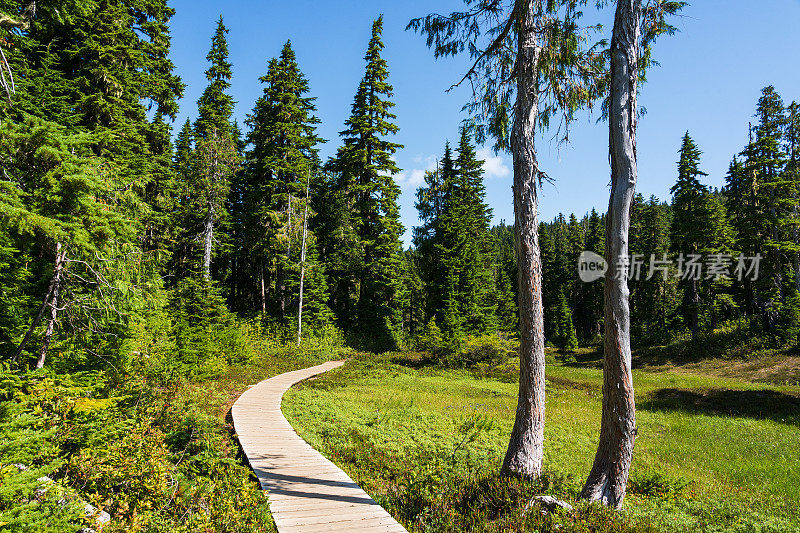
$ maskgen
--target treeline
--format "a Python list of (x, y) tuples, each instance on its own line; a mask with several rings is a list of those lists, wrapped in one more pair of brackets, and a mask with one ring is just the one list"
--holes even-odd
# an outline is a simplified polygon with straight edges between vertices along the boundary
[(260, 79), (265, 89), (241, 128), (233, 118), (234, 103), (230, 90), (233, 67), (228, 59), (227, 29), (220, 17), (208, 54), (207, 85), (197, 103), (197, 116), (183, 124), (172, 143), (170, 121), (175, 117), (184, 87), (168, 58), (170, 42), (168, 23), (174, 11), (158, 0), (143, 3), (111, 2), (86, 8), (41, 6), (33, 12), (13, 2), (0, 8), (19, 17), (3, 19), (3, 87), (7, 101), (1, 106), (0, 157), (3, 167), (0, 190), (0, 341), (7, 361), (44, 365), (51, 346), (93, 366), (117, 360), (131, 326), (165, 311), (177, 324), (179, 345), (188, 352), (212, 324), (224, 322), (230, 310), (284, 329), (317, 328), (335, 323), (377, 347), (394, 347), (402, 333), (403, 274), (408, 266), (402, 251), (393, 154), (399, 146), (388, 139), (396, 131), (387, 66), (381, 55), (382, 18), (375, 21), (365, 60), (365, 74), (358, 86), (337, 155), (327, 162), (320, 161), (315, 100), (288, 41)]
[(10, 359), (43, 365), (54, 338), (61, 350), (98, 363), (117, 357), (128, 327), (153, 311), (166, 312), (176, 320), (181, 353), (198, 355), (192, 346), (230, 311), (297, 335), (334, 325), (346, 333), (352, 344), (377, 351), (402, 346), (427, 327), (440, 328), (451, 341), (469, 333), (516, 332), (517, 322), (512, 280), (516, 279), (510, 253), (489, 230), (491, 211), (484, 202), (481, 166), (468, 131), (463, 129), (454, 155), (448, 145), (440, 168), (426, 176), (426, 186), (417, 193), (423, 226), (414, 230), (415, 250), (402, 250), (394, 153), (401, 146), (390, 139), (397, 132), (388, 65), (382, 57), (382, 17), (375, 21), (364, 58), (365, 72), (357, 87), (336, 155), (322, 162), (314, 94), (288, 41), (260, 79), (264, 89), (242, 126), (233, 119), (234, 101), (230, 93), (233, 68), (228, 56), (228, 30), (220, 17), (207, 55), (206, 86), (197, 103), (196, 119), (185, 121), (172, 142), (171, 123), (184, 88), (168, 58), (170, 9), (156, 0), (134, 8), (125, 3), (97, 6), (86, 19), (77, 8), (68, 25), (62, 12), (42, 8), (34, 19), (21, 12), (25, 28), (11, 28), (3, 44), (15, 82), (2, 109), (2, 226), (0, 343)]
[[(671, 202), (636, 195), (631, 215), (629, 280), (632, 340), (639, 344), (663, 343), (684, 333), (694, 338), (730, 320), (742, 321), (754, 332), (768, 332), (783, 341), (797, 342), (800, 320), (800, 239), (798, 144), (798, 103), (786, 106), (773, 87), (765, 87), (758, 102), (748, 144), (732, 159), (724, 187), (715, 190), (702, 183), (701, 151), (687, 131), (681, 142)], [(582, 217), (559, 215), (553, 222), (540, 224), (546, 339), (559, 346), (570, 347), (598, 342), (603, 329), (603, 281), (585, 283), (578, 278), (579, 255), (585, 250), (603, 255), (605, 244), (605, 216), (594, 211)]]
[[(232, 67), (228, 57), (227, 29), (220, 17), (208, 54), (207, 85), (198, 101), (196, 119), (185, 121), (172, 143), (170, 125), (184, 88), (168, 59), (170, 9), (154, 0), (141, 9), (119, 4), (98, 8), (89, 21), (76, 11), (71, 25), (63, 22), (64, 13), (42, 8), (34, 20), (23, 12), (3, 43), (14, 84), (6, 83), (8, 102), (2, 108), (2, 230), (0, 234), (0, 340), (8, 359), (43, 362), (54, 338), (78, 360), (116, 358), (130, 325), (157, 308), (170, 313), (189, 334), (177, 336), (185, 350), (231, 310), (298, 335), (335, 324), (354, 345), (378, 351), (413, 345), (419, 335), (441, 335), (446, 345), (466, 336), (518, 331), (516, 254), (512, 226), (490, 227), (492, 213), (484, 198), (483, 173), (468, 129), (462, 127), (455, 150), (447, 143), (436, 170), (427, 173), (415, 197), (421, 225), (413, 229), (414, 248), (402, 251), (394, 154), (398, 148), (388, 65), (382, 57), (382, 18), (376, 19), (364, 58), (365, 67), (335, 156), (322, 162), (314, 95), (288, 41), (260, 79), (264, 89), (241, 127), (233, 118)], [(798, 104), (785, 105), (772, 87), (764, 88), (748, 144), (732, 161), (725, 188), (712, 191), (702, 183), (701, 152), (687, 133), (683, 141), (671, 203), (636, 196), (631, 223), (631, 254), (642, 259), (641, 275), (630, 279), (632, 326), (636, 343), (663, 341), (683, 330), (697, 335), (733, 318), (754, 319), (753, 327), (788, 335), (796, 323), (798, 279)], [(606, 217), (594, 211), (582, 217), (564, 216), (540, 225), (546, 339), (566, 349), (599, 341), (602, 330), (602, 282), (584, 283), (577, 276), (578, 258), (583, 250), (604, 254)], [(698, 254), (703, 262), (723, 256), (732, 275), (692, 278), (683, 262)], [(762, 258), (757, 278), (734, 275), (740, 255)], [(124, 38), (104, 22), (118, 16), (125, 22)], [(652, 260), (668, 261), (671, 265), (650, 273)]]

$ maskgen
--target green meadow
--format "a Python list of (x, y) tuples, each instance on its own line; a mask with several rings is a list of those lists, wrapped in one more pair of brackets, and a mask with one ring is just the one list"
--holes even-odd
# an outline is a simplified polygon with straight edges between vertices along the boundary
[[(344, 367), (293, 388), (284, 398), (283, 409), (288, 419), (307, 441), (333, 460), (411, 530), (424, 531), (797, 531), (800, 527), (800, 433), (800, 387), (721, 377), (713, 365), (641, 367), (633, 372), (637, 398), (637, 436), (628, 494), (622, 514), (578, 502), (578, 496), (593, 459), (599, 431), (602, 375), (595, 354), (585, 349), (577, 358), (553, 352), (548, 354), (544, 477), (533, 483), (498, 476), (513, 421), (517, 392), (517, 361), (513, 359), (487, 372), (440, 368), (410, 354), (360, 355), (349, 360)], [(573, 512), (542, 513), (537, 507), (525, 508), (532, 494), (551, 494), (576, 505)]]

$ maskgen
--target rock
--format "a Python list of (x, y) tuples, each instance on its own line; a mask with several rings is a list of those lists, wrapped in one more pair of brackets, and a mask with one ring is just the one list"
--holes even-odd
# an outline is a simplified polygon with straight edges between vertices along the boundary
[(110, 522), (111, 518), (108, 512), (102, 511), (98, 511), (95, 507), (88, 503), (85, 503), (84, 509), (86, 518), (93, 518), (96, 523), (101, 527)]
[[(104, 511), (100, 511), (89, 503), (83, 502), (79, 502), (84, 504), (84, 512), (86, 518), (93, 519), (97, 526), (101, 529), (110, 522), (111, 518), (110, 514)], [(56, 486), (55, 481), (47, 476), (42, 476), (37, 479), (40, 485), (36, 492), (37, 497), (42, 497), (47, 493), (50, 488)], [(20, 464), (13, 464), (19, 471), (26, 471), (30, 469), (27, 466)], [(90, 528), (83, 528), (77, 533), (96, 533), (94, 529)], [(58, 505), (65, 505), (71, 500), (68, 498), (63, 498), (58, 501)]]

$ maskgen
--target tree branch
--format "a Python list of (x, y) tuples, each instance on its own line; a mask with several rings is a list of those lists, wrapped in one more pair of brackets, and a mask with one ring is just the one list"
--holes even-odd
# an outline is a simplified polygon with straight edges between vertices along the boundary
[(507, 22), (502, 31), (498, 36), (479, 56), (468, 71), (462, 78), (460, 81), (452, 85), (447, 91), (448, 92), (459, 86), (468, 78), (475, 74), (475, 71), (480, 62), (502, 45), (509, 33), (517, 17), (519, 2), (516, 2)]

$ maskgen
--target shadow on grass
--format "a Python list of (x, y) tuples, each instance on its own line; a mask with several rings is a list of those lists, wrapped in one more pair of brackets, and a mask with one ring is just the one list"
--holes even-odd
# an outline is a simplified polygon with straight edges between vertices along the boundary
[[(646, 340), (632, 335), (632, 340), (639, 343), (632, 350), (632, 368), (678, 366), (712, 360), (748, 360), (753, 358), (754, 354), (779, 353), (792, 354), (780, 347), (770, 335), (754, 333), (746, 323), (730, 323), (712, 332), (703, 332), (694, 340), (687, 334), (680, 335), (667, 344), (647, 344)], [(589, 368), (603, 368), (603, 345), (582, 348), (573, 353), (563, 353), (558, 350), (554, 351), (555, 359), (565, 366)]]
[(417, 369), (428, 367), (433, 367), (439, 365), (440, 359), (429, 353), (425, 352), (399, 352), (392, 355), (389, 360), (394, 364), (410, 368)]
[(681, 411), (694, 414), (719, 415), (735, 417), (744, 417), (762, 420), (766, 419), (782, 423), (800, 426), (800, 397), (772, 390), (697, 389), (693, 390), (669, 388), (655, 390), (637, 403), (637, 408), (652, 411)]

